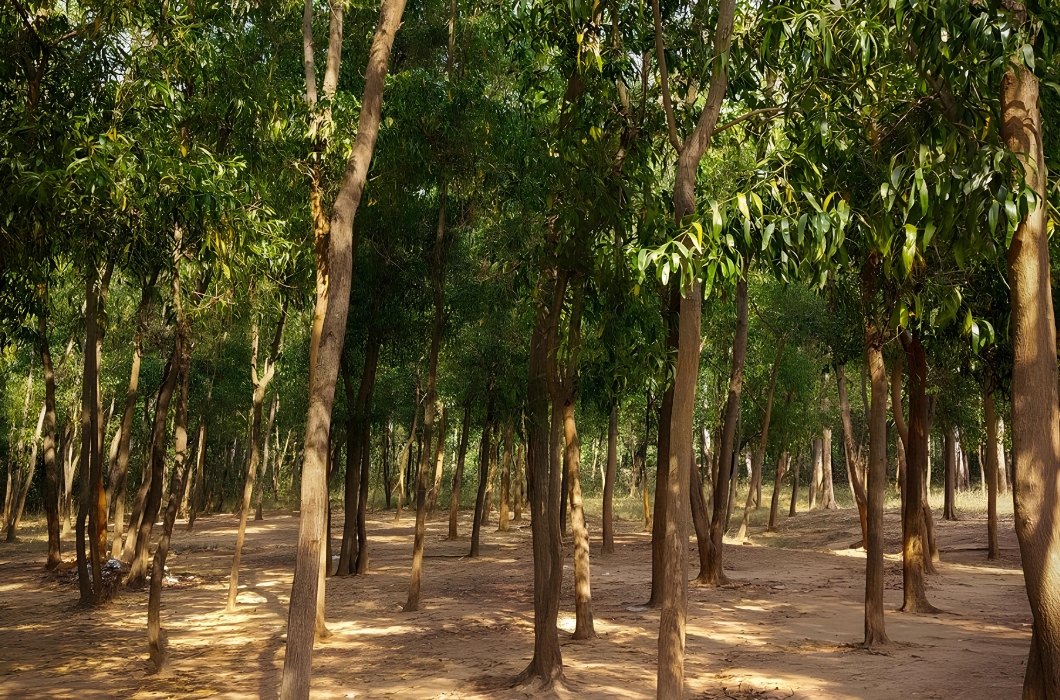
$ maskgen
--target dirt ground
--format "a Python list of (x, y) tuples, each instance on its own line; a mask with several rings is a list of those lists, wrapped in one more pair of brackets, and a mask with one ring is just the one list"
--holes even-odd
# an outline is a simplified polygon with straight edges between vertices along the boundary
[[(901, 602), (898, 514), (887, 512), (886, 626), (893, 644), (879, 654), (853, 648), (863, 635), (864, 554), (847, 548), (860, 534), (854, 509), (782, 517), (781, 533), (767, 537), (753, 527), (754, 545), (728, 545), (724, 553), (732, 587), (690, 590), (686, 669), (691, 698), (891, 699), (896, 698), (1019, 698), (1031, 625), (1011, 515), (1001, 522), (1002, 561), (986, 562), (985, 520), (968, 514), (961, 522), (936, 524), (943, 561), (929, 583), (929, 598), (944, 613), (917, 617), (893, 611)], [(238, 613), (223, 612), (237, 520), (231, 514), (200, 518), (192, 535), (179, 522), (169, 559), (169, 578), (163, 593), (163, 625), (168, 634), (173, 674), (166, 679), (147, 674), (146, 592), (127, 592), (100, 610), (79, 609), (76, 573), (48, 574), (41, 569), (46, 548), (41, 523), (31, 523), (19, 544), (0, 543), (0, 698), (274, 698), (279, 684), (298, 515), (274, 512), (248, 528)], [(411, 558), (413, 517), (395, 523), (393, 512), (379, 512), (368, 520), (372, 571), (367, 577), (331, 578), (327, 585), (327, 619), (332, 636), (314, 651), (313, 698), (523, 698), (532, 693), (507, 687), (532, 655), (532, 562), (529, 525), (497, 534), (495, 514), (484, 534), (481, 559), (467, 559), (468, 541), (446, 542), (446, 523), (440, 518), (429, 523), (421, 612), (403, 614)], [(620, 521), (614, 556), (599, 556), (599, 521), (589, 519), (593, 541), (592, 588), (597, 638), (586, 642), (563, 641), (566, 686), (559, 695), (582, 698), (653, 698), (658, 612), (640, 609), (650, 588), (650, 540), (639, 522)], [(572, 557), (568, 550), (560, 626), (573, 631)], [(464, 513), (460, 532), (469, 533), (470, 517)], [(342, 514), (335, 515), (334, 533), (341, 532)]]

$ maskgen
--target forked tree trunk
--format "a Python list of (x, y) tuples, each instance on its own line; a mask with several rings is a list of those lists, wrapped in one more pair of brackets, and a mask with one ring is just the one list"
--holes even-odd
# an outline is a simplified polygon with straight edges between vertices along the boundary
[[(310, 687), (312, 650), (316, 629), (315, 611), (321, 598), (320, 555), (327, 508), (326, 458), (335, 386), (346, 326), (352, 270), (352, 229), (379, 128), (382, 98), (390, 52), (405, 6), (405, 0), (383, 0), (369, 55), (357, 134), (348, 157), (345, 173), (332, 208), (329, 233), (322, 230), (318, 233), (316, 257), (317, 269), (327, 279), (319, 280), (310, 356), (311, 368), (308, 419), (303, 452), (301, 512), (294, 578), (290, 601), (286, 650), (279, 700), (308, 700)], [(342, 38), (342, 5), (332, 4), (332, 19), (324, 87), (328, 98), (332, 97), (338, 78)], [(306, 0), (303, 21), (304, 61), (311, 107), (315, 108), (316, 85), (312, 29), (314, 4)]]
[(776, 521), (779, 503), (779, 498), (782, 480), (787, 468), (787, 463), (789, 458), (787, 450), (782, 454), (776, 468), (774, 488), (771, 501), (770, 512), (767, 528), (767, 532), (777, 532)]
[(399, 522), (401, 518), (403, 502), (405, 491), (405, 482), (406, 464), (411, 454), (412, 445), (415, 441), (418, 428), (420, 395), (418, 383), (417, 382), (416, 393), (416, 402), (414, 406), (413, 422), (409, 432), (408, 439), (400, 454), (396, 465), (396, 469), (398, 473), (397, 496), (397, 504), (394, 522)]
[(843, 432), (844, 457), (849, 484), (859, 512), (862, 535), (862, 546), (867, 547), (868, 536), (867, 529), (867, 498), (859, 476), (860, 471), (859, 452), (855, 444), (849, 400), (844, 365), (840, 365), (836, 368), (837, 376), (837, 390), (840, 403)]
[[(901, 338), (906, 352), (909, 371), (909, 421), (906, 446), (906, 483), (902, 490), (906, 495), (902, 519), (903, 552), (903, 612), (930, 613), (938, 611), (926, 600), (925, 565), (927, 545), (923, 517), (922, 493), (919, 484), (926, 469), (927, 447), (927, 399), (926, 395), (927, 369), (926, 353), (917, 332), (902, 332)], [(897, 406), (900, 414), (900, 402)]]
[(719, 463), (724, 466), (719, 471), (718, 485), (714, 497), (714, 510), (711, 525), (711, 546), (708, 552), (708, 567), (697, 580), (699, 585), (718, 586), (727, 583), (722, 561), (723, 540), (728, 518), (731, 481), (737, 470), (735, 460), (737, 447), (736, 435), (740, 412), (740, 403), (743, 385), (743, 374), (746, 357), (748, 328), (747, 267), (745, 262), (736, 290), (736, 325), (723, 430), (721, 439)]
[(613, 402), (611, 408), (609, 419), (606, 470), (603, 492), (602, 534), (603, 542), (601, 551), (605, 554), (614, 554), (613, 506), (615, 481), (617, 477), (618, 410), (617, 402)]
[(740, 528), (737, 535), (737, 540), (745, 540), (747, 536), (751, 506), (759, 504), (754, 499), (755, 488), (761, 479), (763, 465), (767, 448), (771, 416), (776, 383), (787, 337), (782, 337), (777, 346), (777, 353), (772, 367), (766, 405), (764, 413), (762, 432), (754, 458), (751, 481)]
[(997, 419), (995, 409), (993, 380), (988, 377), (984, 391), (984, 413), (986, 428), (985, 465), (983, 469), (987, 488), (988, 504), (988, 518), (987, 522), (988, 540), (988, 560), (996, 560), (1000, 558), (997, 525), (998, 468), (997, 455)]
[(263, 432), (261, 464), (259, 476), (256, 483), (255, 512), (254, 521), (263, 521), (263, 502), (266, 480), (268, 475), (271, 437), (279, 404), (279, 396), (274, 392), (270, 406), (269, 416)]
[(883, 595), (884, 585), (883, 534), (883, 505), (886, 482), (886, 418), (888, 379), (882, 353), (883, 335), (874, 327), (870, 325), (865, 330), (866, 357), (871, 385), (871, 403), (869, 409), (869, 444), (867, 504), (866, 574), (864, 647), (875, 648), (889, 643), (884, 624)]
[(47, 307), (48, 299), (43, 299), (43, 310), (38, 313), (38, 341), (45, 386), (45, 411), (43, 429), (43, 451), (45, 474), (45, 488), (44, 492), (48, 539), (48, 553), (45, 567), (50, 570), (55, 569), (61, 562), (61, 530), (59, 509), (60, 487), (60, 476), (57, 461), (55, 438), (56, 434), (55, 379), (50, 352), (50, 345), (48, 336)]
[(463, 474), (468, 444), (471, 418), (471, 401), (466, 401), (456, 467), (453, 478), (451, 489), (449, 519), (448, 539), (453, 540), (458, 539), (458, 517), (460, 500), (463, 484)]
[(1058, 396), (1055, 319), (1052, 298), (1049, 242), (1046, 225), (1045, 202), (1048, 179), (1042, 142), (1038, 78), (1024, 66), (1022, 60), (1014, 57), (1001, 85), (1002, 135), (1009, 150), (1023, 161), (1026, 183), (1039, 196), (1035, 206), (1017, 228), (1006, 257), (1012, 309), (1011, 330), (1014, 354), (1011, 391), (1012, 452), (1015, 465), (1013, 484), (1016, 532), (1019, 540), (1027, 591), (1034, 622), (1024, 687), (1024, 699), (1060, 699), (1060, 543), (1055, 534), (1060, 516), (1060, 495), (1057, 488), (1060, 475), (1060, 400)]

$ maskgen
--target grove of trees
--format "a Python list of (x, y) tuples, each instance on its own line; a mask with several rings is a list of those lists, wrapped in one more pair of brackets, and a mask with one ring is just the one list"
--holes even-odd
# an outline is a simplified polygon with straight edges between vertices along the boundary
[[(767, 508), (772, 532), (806, 487), (811, 509), (857, 508), (865, 557), (864, 647), (885, 647), (883, 515), (887, 491), (900, 493), (903, 612), (935, 613), (927, 581), (939, 559), (934, 518), (957, 519), (956, 493), (976, 487), (987, 492), (989, 559), (999, 557), (997, 499), (1012, 496), (1032, 629), (1023, 698), (1060, 699), (1060, 386), (1052, 265), (1060, 162), (1060, 10), (1044, 0), (593, 0), (381, 0), (377, 3), (169, 0), (1, 0), (0, 23), (0, 446), (4, 539), (14, 542), (33, 513), (47, 520), (47, 569), (75, 564), (81, 603), (100, 607), (124, 588), (149, 588), (148, 637), (152, 667), (167, 668), (162, 580), (175, 526), (194, 532), (196, 517), (226, 511), (239, 517), (226, 609), (236, 610), (245, 530), (273, 509), (297, 509), (300, 518), (280, 698), (309, 698), (314, 643), (329, 634), (323, 601), (328, 576), (372, 576), (367, 512), (386, 509), (415, 529), (405, 612), (419, 610), (431, 567), (427, 522), (448, 519), (450, 540), (467, 539), (469, 558), (479, 557), (483, 528), (530, 522), (533, 566), (533, 647), (515, 684), (548, 689), (564, 681), (559, 622), (566, 550), (571, 548), (577, 641), (594, 637), (593, 564), (613, 555), (616, 501), (634, 502), (651, 536), (652, 588), (645, 606), (659, 610), (657, 697), (684, 697), (688, 586), (727, 586), (726, 547), (761, 536), (749, 514)], [(928, 502), (932, 488), (945, 494), (941, 515)], [(457, 514), (473, 507), (471, 531), (462, 531)]]

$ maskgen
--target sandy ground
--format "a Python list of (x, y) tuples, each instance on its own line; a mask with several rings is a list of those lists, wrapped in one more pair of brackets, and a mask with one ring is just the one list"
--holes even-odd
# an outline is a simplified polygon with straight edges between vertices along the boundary
[[(864, 554), (845, 548), (859, 535), (855, 510), (783, 517), (781, 532), (771, 537), (752, 527), (755, 544), (726, 546), (725, 556), (732, 587), (690, 590), (687, 671), (690, 698), (890, 699), (895, 698), (1019, 698), (1031, 623), (1010, 515), (1001, 523), (1002, 561), (986, 563), (985, 520), (969, 516), (957, 523), (937, 523), (942, 562), (929, 583), (929, 598), (944, 614), (913, 616), (893, 611), (901, 603), (898, 515), (887, 512), (886, 629), (894, 644), (879, 654), (853, 648), (863, 635)], [(74, 574), (48, 574), (41, 569), (45, 551), (41, 524), (32, 522), (17, 545), (0, 543), (0, 698), (274, 698), (279, 684), (298, 515), (274, 513), (248, 528), (238, 613), (223, 613), (237, 520), (229, 514), (200, 518), (192, 535), (179, 522), (169, 561), (171, 581), (163, 591), (163, 625), (168, 633), (173, 675), (165, 679), (147, 674), (146, 592), (126, 592), (102, 609), (81, 609)], [(402, 614), (410, 567), (413, 518), (395, 524), (392, 512), (374, 514), (369, 521), (371, 575), (327, 580), (327, 618), (332, 637), (315, 649), (313, 698), (522, 698), (533, 694), (507, 686), (532, 655), (532, 567), (529, 526), (497, 534), (495, 517), (485, 530), (481, 559), (467, 559), (468, 541), (445, 542), (446, 523), (440, 519), (429, 523), (422, 612)], [(562, 639), (566, 684), (562, 698), (653, 698), (658, 612), (638, 610), (650, 588), (650, 540), (637, 522), (619, 522), (616, 555), (598, 555), (599, 522), (590, 518), (593, 546), (592, 579), (597, 638), (583, 643)], [(568, 550), (560, 627), (573, 631), (572, 557)], [(470, 517), (462, 513), (461, 532), (469, 531)]]

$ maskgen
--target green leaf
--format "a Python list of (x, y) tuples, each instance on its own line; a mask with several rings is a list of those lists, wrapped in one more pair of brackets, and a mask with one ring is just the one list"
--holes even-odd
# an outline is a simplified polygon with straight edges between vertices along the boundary
[(911, 224), (906, 224), (904, 228), (906, 233), (905, 240), (902, 251), (902, 260), (907, 276), (912, 267), (916, 251), (917, 228)]
[(742, 193), (738, 193), (737, 198), (738, 208), (743, 215), (746, 220), (750, 221), (750, 214), (747, 201), (746, 195)]

